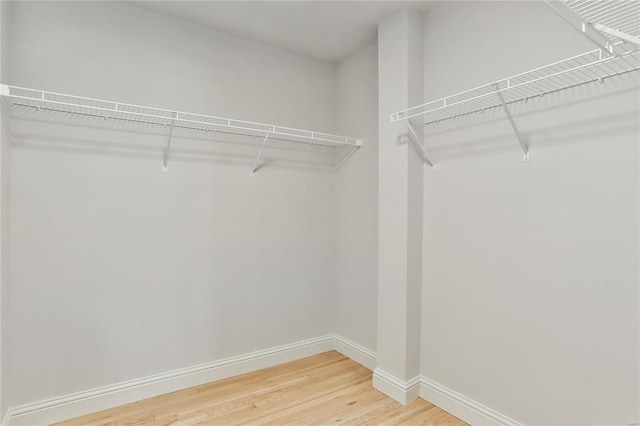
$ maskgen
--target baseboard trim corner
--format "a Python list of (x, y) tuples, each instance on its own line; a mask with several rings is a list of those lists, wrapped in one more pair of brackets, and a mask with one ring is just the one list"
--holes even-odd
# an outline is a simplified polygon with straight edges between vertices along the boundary
[(522, 424), (486, 406), (452, 390), (434, 381), (422, 376), (420, 379), (420, 397), (468, 423), (474, 425), (491, 425), (514, 426), (522, 426)]
[(10, 420), (11, 416), (11, 410), (9, 409), (8, 408), (4, 416), (1, 421), (0, 425), (2, 426), (6, 426), (9, 425)]
[(334, 337), (334, 350), (340, 353), (354, 361), (372, 370), (375, 369), (377, 362), (376, 353), (348, 339), (336, 334)]
[(373, 387), (393, 399), (404, 405), (406, 405), (416, 399), (420, 396), (420, 376), (417, 376), (406, 382), (400, 380), (394, 376), (378, 368), (375, 368), (373, 374)]

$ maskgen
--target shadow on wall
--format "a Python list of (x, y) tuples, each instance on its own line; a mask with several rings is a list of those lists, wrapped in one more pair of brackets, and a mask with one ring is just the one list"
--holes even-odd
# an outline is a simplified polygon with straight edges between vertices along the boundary
[[(38, 111), (32, 108), (18, 108), (13, 109), (11, 118), (12, 144), (15, 148), (40, 150), (72, 154), (82, 154), (134, 158), (157, 159), (161, 168), (165, 150), (169, 141), (170, 129), (166, 126), (123, 122), (60, 112)], [(214, 132), (175, 128), (172, 134), (169, 155), (169, 164), (173, 161), (238, 166), (250, 169), (257, 157), (263, 140), (263, 136), (247, 135), (243, 136), (226, 132)], [(312, 145), (302, 142), (285, 140), (271, 137), (267, 142), (256, 168), (256, 172), (266, 166), (281, 169), (295, 169), (322, 172), (332, 172), (344, 165), (356, 151), (356, 147), (348, 146), (337, 147)]]
[[(561, 144), (576, 144), (586, 140), (596, 140), (637, 131), (640, 124), (638, 119), (640, 82), (635, 73), (606, 81), (602, 83), (597, 82), (532, 99), (526, 103), (522, 102), (510, 105), (510, 110), (522, 136), (530, 149)], [(501, 107), (496, 107), (485, 111), (445, 121), (425, 127), (425, 147), (436, 163), (443, 160), (453, 160), (465, 158), (483, 157), (508, 152), (521, 152), (517, 139)], [(635, 102), (624, 101), (635, 98)]]

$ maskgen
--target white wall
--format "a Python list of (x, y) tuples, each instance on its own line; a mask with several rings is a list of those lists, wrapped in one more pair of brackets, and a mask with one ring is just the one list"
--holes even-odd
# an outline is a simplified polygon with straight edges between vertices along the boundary
[(130, 5), (105, 1), (77, 4), (73, 2), (36, 2), (17, 3), (12, 18), (12, 84), (59, 92), (148, 105), (163, 108), (273, 123), (329, 132), (333, 129), (332, 105), (334, 100), (334, 68), (330, 64), (202, 28)]
[(365, 139), (365, 143), (353, 156), (346, 160), (336, 174), (335, 197), (336, 202), (335, 299), (335, 329), (336, 333), (373, 351), (376, 349), (377, 275), (377, 184), (378, 180), (377, 167), (377, 100), (377, 45), (372, 45), (337, 66), (336, 75), (337, 88), (336, 131), (341, 134), (354, 135)]
[[(502, 111), (487, 111), (483, 121), (459, 119), (452, 127), (447, 125), (427, 133), (426, 142), (438, 166), (437, 173), (425, 172), (424, 276), (422, 316), (422, 375), (525, 424), (627, 424), (639, 420), (638, 216), (639, 175), (638, 170), (639, 98), (637, 73), (544, 97), (515, 107), (513, 113), (523, 135), (531, 141), (531, 162), (522, 163), (522, 153)], [(451, 2), (425, 15), (425, 100), (432, 100), (594, 48), (539, 2)]]
[(377, 364), (373, 380), (374, 387), (404, 403), (413, 397), (417, 397), (417, 392), (407, 395), (394, 395), (398, 387), (384, 378), (390, 375), (403, 382), (411, 381), (419, 374), (420, 326), (415, 326), (420, 314), (420, 305), (415, 302), (420, 293), (420, 257), (416, 256), (421, 236), (415, 237), (414, 233), (420, 232), (411, 226), (421, 227), (421, 213), (422, 182), (416, 179), (423, 173), (419, 154), (407, 139), (405, 127), (390, 123), (389, 118), (394, 111), (407, 108), (422, 101), (422, 73), (415, 72), (416, 60), (414, 53), (421, 53), (421, 49), (415, 49), (422, 44), (422, 15), (416, 11), (405, 9), (381, 21), (378, 26), (378, 62), (379, 84), (378, 134), (379, 140), (378, 167), (378, 290)]
[(7, 127), (4, 123), (0, 123), (0, 246), (0, 347), (0, 419), (4, 417), (8, 407), (9, 373), (9, 346), (10, 342), (8, 329), (9, 319), (9, 253), (10, 243), (9, 239), (10, 233), (10, 161), (9, 136)]
[(6, 80), (9, 75), (9, 60), (8, 56), (10, 19), (9, 21), (11, 2), (4, 0), (0, 1), (0, 2), (0, 76)]
[[(3, 419), (8, 407), (8, 336), (8, 313), (9, 245), (9, 166), (10, 151), (9, 147), (8, 130), (4, 121), (0, 119), (0, 419)], [(0, 4), (0, 82), (7, 80), (9, 76), (8, 46), (9, 42), (9, 2), (3, 1)]]
[[(16, 141), (12, 148), (11, 259), (11, 402), (12, 406), (327, 334), (333, 332), (333, 253), (335, 246), (333, 174), (325, 168), (294, 168), (270, 164), (250, 179), (251, 149), (231, 158), (209, 152), (212, 145), (201, 141), (176, 140), (173, 146), (184, 151), (180, 160), (171, 160), (168, 173), (161, 173), (161, 150), (166, 137), (135, 133), (123, 125), (121, 132), (16, 120)], [(323, 131), (333, 131), (334, 66), (196, 27), (122, 3), (110, 2), (19, 2), (12, 12), (11, 84), (190, 111), (264, 121)]]

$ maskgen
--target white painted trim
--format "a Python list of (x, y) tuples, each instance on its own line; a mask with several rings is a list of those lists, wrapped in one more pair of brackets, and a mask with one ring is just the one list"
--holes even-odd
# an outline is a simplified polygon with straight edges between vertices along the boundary
[(473, 425), (495, 425), (522, 426), (522, 424), (486, 406), (452, 390), (434, 381), (422, 376), (420, 380), (420, 397), (430, 402), (464, 421)]
[(373, 387), (395, 400), (405, 405), (419, 397), (435, 405), (466, 422), (475, 425), (489, 425), (522, 426), (522, 424), (511, 418), (423, 376), (418, 376), (406, 382), (376, 367), (373, 376)]
[(364, 366), (372, 370), (376, 367), (377, 361), (376, 353), (354, 342), (336, 334), (334, 337), (334, 350), (342, 354)]
[(68, 419), (128, 403), (241, 374), (328, 351), (333, 350), (335, 339), (333, 334), (321, 337), (302, 341), (213, 362), (107, 386), (50, 399), (9, 409), (3, 424), (20, 425), (34, 425), (47, 424)]
[(375, 368), (373, 374), (373, 387), (395, 400), (404, 405), (406, 405), (419, 397), (420, 389), (420, 376), (417, 376), (410, 380), (405, 382), (386, 372), (378, 368)]
[(68, 419), (143, 399), (264, 368), (331, 350), (335, 350), (368, 368), (373, 369), (373, 386), (390, 397), (405, 405), (420, 397), (447, 411), (453, 415), (473, 425), (497, 425), (522, 426), (518, 422), (500, 413), (423, 376), (418, 376), (407, 382), (403, 382), (387, 372), (375, 367), (377, 357), (374, 352), (338, 335), (333, 334), (251, 353), (218, 361), (156, 375), (11, 408), (7, 412), (2, 420), (2, 425), (40, 425)]

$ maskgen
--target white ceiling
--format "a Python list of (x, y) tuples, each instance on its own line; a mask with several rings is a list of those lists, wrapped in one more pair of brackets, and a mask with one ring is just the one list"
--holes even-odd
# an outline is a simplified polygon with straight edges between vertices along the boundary
[(132, 1), (139, 7), (175, 17), (230, 34), (260, 42), (336, 64), (376, 41), (377, 24), (384, 18), (406, 7), (412, 8), (424, 12), (436, 6), (439, 2), (433, 1), (322, 1)]

